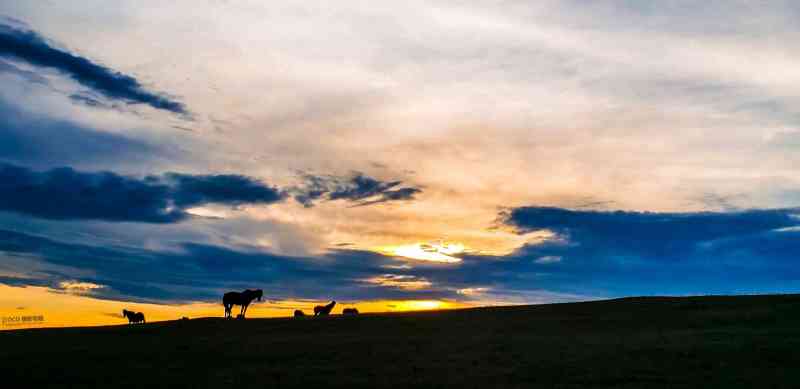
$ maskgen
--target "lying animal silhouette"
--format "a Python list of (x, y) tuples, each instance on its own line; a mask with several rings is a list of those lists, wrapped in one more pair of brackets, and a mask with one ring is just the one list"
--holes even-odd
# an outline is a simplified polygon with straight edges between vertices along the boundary
[(141, 312), (137, 312), (129, 311), (125, 309), (123, 309), (123, 316), (129, 319), (129, 324), (140, 323), (145, 323), (145, 318), (143, 313)]
[(358, 308), (344, 308), (342, 312), (343, 315), (358, 315), (359, 313), (360, 312), (356, 309)]
[(333, 308), (336, 304), (336, 301), (331, 301), (330, 303), (324, 306), (320, 306), (320, 305), (314, 307), (314, 315), (317, 316), (326, 316), (331, 312)]
[(240, 315), (244, 318), (244, 316), (249, 305), (254, 299), (258, 299), (260, 302), (264, 292), (261, 289), (255, 290), (248, 289), (242, 292), (229, 292), (224, 294), (223, 299), (223, 305), (225, 309), (225, 318), (232, 318), (231, 310), (234, 305), (241, 305)]
[(294, 317), (302, 317), (306, 316), (305, 313), (301, 310), (295, 310), (294, 313)]

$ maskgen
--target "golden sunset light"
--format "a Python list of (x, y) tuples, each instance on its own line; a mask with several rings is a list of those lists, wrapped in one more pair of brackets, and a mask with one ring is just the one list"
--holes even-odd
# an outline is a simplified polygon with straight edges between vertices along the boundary
[[(221, 303), (159, 304), (118, 301), (93, 298), (83, 291), (61, 292), (45, 287), (16, 287), (0, 285), (0, 317), (6, 318), (6, 322), (0, 324), (0, 330), (8, 330), (30, 328), (117, 325), (127, 324), (127, 320), (121, 314), (122, 309), (147, 312), (147, 322), (155, 322), (169, 320), (178, 320), (184, 317), (192, 319), (208, 317), (221, 317), (223, 309)], [(341, 303), (341, 307), (355, 307), (362, 313), (393, 312), (403, 312), (425, 310), (463, 308), (472, 305), (455, 301), (421, 300), (369, 300), (352, 303)], [(276, 300), (254, 304), (248, 311), (248, 316), (255, 318), (291, 317), (294, 310), (299, 309), (311, 314), (315, 305), (324, 304), (324, 301), (305, 301)], [(428, 285), (409, 281), (385, 279), (374, 281), (379, 284), (413, 290)], [(11, 320), (26, 317), (34, 319), (29, 321)]]

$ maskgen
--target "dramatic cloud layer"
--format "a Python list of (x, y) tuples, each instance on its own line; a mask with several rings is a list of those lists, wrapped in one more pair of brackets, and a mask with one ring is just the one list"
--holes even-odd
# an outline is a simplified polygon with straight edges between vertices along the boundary
[(120, 175), (110, 172), (81, 172), (65, 167), (40, 172), (0, 162), (0, 210), (16, 212), (42, 218), (59, 220), (90, 219), (113, 221), (132, 221), (154, 223), (174, 223), (188, 218), (187, 208), (211, 203), (227, 205), (256, 204), (268, 204), (280, 201), (285, 197), (278, 189), (268, 186), (249, 177), (234, 175), (191, 175), (168, 173), (162, 176), (149, 176), (142, 179)]
[[(160, 301), (215, 300), (222, 290), (258, 286), (274, 299), (327, 299), (330, 295), (343, 300), (376, 299), (445, 299), (496, 302), (563, 301), (642, 294), (746, 293), (780, 291), (800, 291), (800, 273), (794, 253), (800, 250), (800, 223), (793, 215), (797, 210), (756, 210), (734, 213), (686, 213), (587, 212), (553, 208), (526, 207), (507, 213), (508, 222), (521, 229), (547, 229), (558, 233), (557, 237), (538, 243), (532, 243), (507, 256), (462, 255), (462, 262), (445, 264), (394, 258), (366, 251), (337, 249), (317, 256), (280, 256), (252, 246), (227, 247), (189, 242), (181, 243), (178, 250), (118, 246), (110, 247), (78, 242), (65, 242), (13, 231), (0, 231), (0, 253), (11, 259), (0, 271), (19, 270), (20, 262), (35, 270), (0, 280), (13, 285), (48, 285), (57, 289), (65, 282), (104, 286), (83, 291), (102, 298)], [(674, 223), (697, 232), (671, 237), (663, 225)]]
[(354, 206), (363, 206), (393, 201), (413, 200), (417, 194), (422, 192), (421, 188), (412, 187), (396, 188), (401, 185), (403, 181), (382, 181), (357, 172), (349, 177), (304, 175), (305, 186), (295, 189), (295, 199), (306, 207), (312, 207), (315, 201), (321, 199), (332, 200), (344, 200), (355, 203)]
[(186, 115), (186, 109), (182, 103), (174, 101), (167, 97), (148, 91), (133, 77), (120, 73), (79, 56), (54, 47), (47, 42), (45, 38), (33, 31), (20, 28), (5, 24), (0, 24), (0, 56), (7, 58), (25, 61), (33, 65), (54, 69), (66, 75), (81, 84), (112, 99), (117, 99), (130, 103), (143, 103), (155, 108)]

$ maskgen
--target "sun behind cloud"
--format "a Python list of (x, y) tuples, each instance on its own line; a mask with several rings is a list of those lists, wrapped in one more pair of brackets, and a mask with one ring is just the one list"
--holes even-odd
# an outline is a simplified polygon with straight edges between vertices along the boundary
[(406, 245), (392, 246), (386, 246), (378, 248), (378, 251), (384, 254), (389, 255), (425, 261), (448, 263), (458, 263), (462, 260), (455, 255), (467, 252), (466, 246), (460, 243), (434, 242), (429, 243), (415, 243)]

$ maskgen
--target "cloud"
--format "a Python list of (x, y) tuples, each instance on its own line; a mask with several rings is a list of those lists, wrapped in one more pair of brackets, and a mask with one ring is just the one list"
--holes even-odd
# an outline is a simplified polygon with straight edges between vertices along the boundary
[(381, 203), (392, 201), (400, 201), (413, 200), (417, 194), (422, 192), (422, 190), (418, 188), (401, 188), (401, 189), (385, 191), (380, 194), (377, 198), (373, 200), (365, 201), (355, 204), (354, 206), (366, 206)]
[(52, 46), (47, 40), (36, 32), (8, 24), (0, 24), (0, 56), (10, 59), (21, 60), (36, 66), (54, 69), (81, 84), (111, 99), (116, 99), (132, 104), (146, 104), (154, 108), (181, 114), (189, 114), (184, 105), (165, 96), (146, 90), (135, 77), (120, 73), (109, 68), (95, 63), (90, 60)]
[(175, 173), (167, 173), (164, 177), (174, 188), (172, 198), (175, 205), (182, 208), (212, 203), (229, 205), (258, 204), (266, 204), (278, 202), (283, 200), (284, 194), (274, 187), (268, 186), (250, 177), (239, 175), (191, 175)]
[(562, 258), (558, 256), (544, 256), (534, 260), (535, 263), (540, 264), (548, 264), (561, 262)]
[[(502, 214), (502, 219), (520, 233), (542, 230), (553, 231), (557, 237), (543, 242), (528, 244), (507, 258), (499, 267), (535, 278), (538, 285), (550, 290), (618, 296), (637, 294), (690, 294), (758, 292), (762, 293), (800, 291), (800, 274), (796, 266), (796, 257), (800, 249), (799, 208), (745, 210), (741, 211), (669, 213), (665, 212), (589, 211), (533, 206), (515, 208)], [(561, 258), (557, 261), (548, 261), (543, 267), (542, 258)]]
[(153, 163), (161, 159), (174, 159), (178, 157), (167, 142), (159, 144), (115, 133), (100, 131), (66, 120), (54, 119), (42, 114), (34, 114), (15, 107), (0, 97), (0, 115), (3, 119), (0, 123), (0, 159), (42, 168), (66, 165), (77, 165), (86, 166), (125, 163), (130, 164)]
[(574, 210), (551, 207), (520, 207), (512, 210), (502, 216), (507, 224), (517, 228), (521, 232), (548, 230), (556, 233), (572, 242), (586, 246), (590, 245), (596, 249), (604, 249), (648, 255), (653, 258), (677, 258), (694, 249), (698, 243), (721, 239), (745, 236), (797, 225), (799, 220), (792, 215), (800, 213), (800, 209), (749, 210), (730, 212), (699, 212), (675, 213), (608, 211)]
[(364, 206), (393, 201), (400, 201), (413, 200), (417, 194), (422, 192), (421, 188), (411, 187), (396, 188), (401, 185), (403, 181), (382, 181), (359, 172), (348, 177), (304, 175), (304, 185), (293, 190), (295, 200), (307, 207), (312, 207), (316, 201), (325, 199), (329, 201), (342, 200), (354, 203), (354, 206)]
[(0, 210), (10, 211), (46, 219), (64, 220), (89, 219), (112, 221), (127, 221), (153, 223), (173, 223), (188, 218), (187, 208), (207, 204), (218, 204), (234, 206), (245, 204), (269, 204), (283, 201), (284, 195), (277, 189), (266, 185), (252, 178), (238, 175), (191, 175), (170, 173), (160, 176), (149, 176), (141, 179), (117, 174), (112, 172), (81, 172), (68, 167), (62, 167), (40, 172), (10, 164), (0, 163), (0, 191), (6, 195), (0, 197)]
[(93, 294), (102, 289), (106, 288), (106, 286), (93, 283), (89, 282), (69, 280), (67, 281), (60, 281), (57, 285), (58, 290), (68, 293), (75, 294)]
[[(696, 213), (679, 214), (667, 213), (577, 211), (563, 209), (534, 211), (528, 206), (515, 220), (530, 229), (551, 228), (560, 234), (558, 238), (530, 244), (505, 257), (466, 253), (458, 264), (403, 264), (399, 259), (367, 251), (336, 249), (320, 255), (286, 256), (245, 244), (226, 246), (179, 241), (176, 248), (157, 248), (138, 245), (96, 245), (74, 239), (70, 242), (8, 230), (0, 230), (0, 256), (15, 260), (0, 264), (0, 271), (35, 269), (24, 278), (0, 279), (2, 283), (58, 286), (62, 282), (79, 282), (106, 286), (90, 290), (93, 297), (165, 302), (215, 301), (224, 290), (260, 287), (272, 298), (363, 300), (376, 299), (445, 299), (503, 303), (570, 301), (631, 295), (676, 294), (767, 293), (800, 291), (800, 269), (796, 265), (796, 255), (800, 250), (800, 221), (793, 216), (796, 210), (752, 210), (744, 212)], [(632, 220), (634, 232), (619, 226)], [(664, 240), (675, 252), (664, 251)], [(670, 230), (680, 238), (669, 239)], [(679, 231), (690, 227), (694, 234)], [(689, 219), (690, 224), (675, 221)]]
[(410, 275), (385, 274), (383, 275), (375, 276), (364, 280), (366, 283), (378, 285), (386, 287), (397, 288), (405, 290), (417, 290), (429, 288), (432, 286), (431, 282), (423, 278)]

